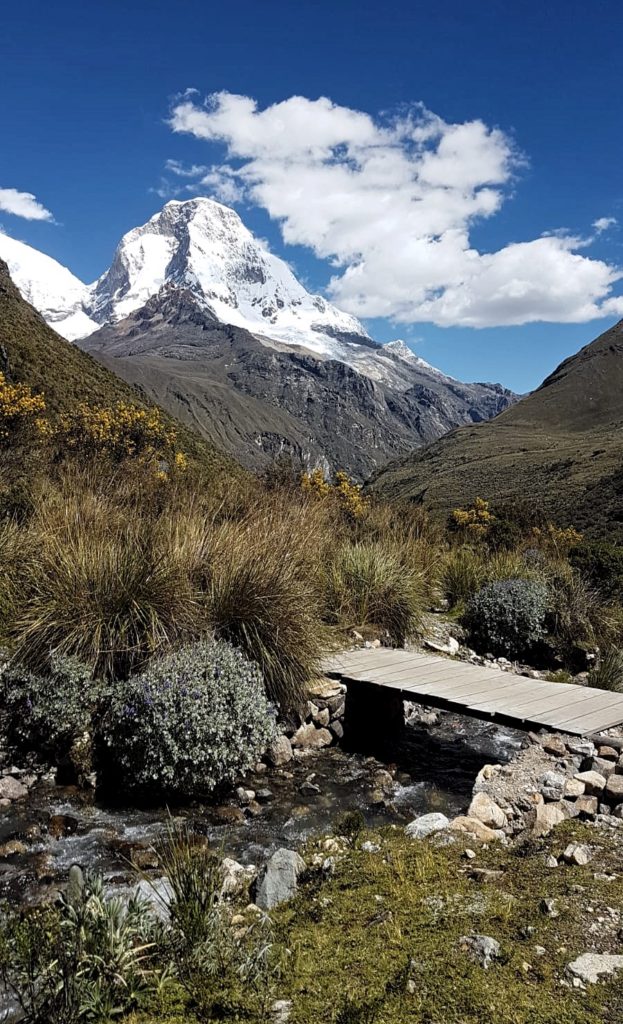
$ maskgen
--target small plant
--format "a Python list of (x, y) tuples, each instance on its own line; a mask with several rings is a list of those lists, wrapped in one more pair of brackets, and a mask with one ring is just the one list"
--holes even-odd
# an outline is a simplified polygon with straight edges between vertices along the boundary
[(75, 659), (61, 656), (52, 656), (48, 672), (34, 673), (18, 664), (10, 664), (1, 677), (9, 736), (16, 746), (48, 755), (54, 759), (63, 758), (68, 752), (74, 739), (90, 728), (91, 718), (97, 698), (97, 690), (87, 667)]
[(345, 838), (351, 846), (355, 846), (365, 827), (365, 819), (362, 813), (357, 810), (343, 812), (336, 820), (333, 826), (333, 830), (336, 836)]
[(469, 602), (464, 617), (464, 622), (469, 631), (472, 642), (477, 650), (514, 658), (527, 657), (535, 646), (545, 635), (545, 622), (548, 604), (548, 589), (542, 584), (524, 579), (509, 579), (486, 584)]
[(171, 887), (171, 899), (166, 903), (171, 925), (165, 937), (179, 979), (203, 1020), (242, 1015), (244, 1019), (254, 1012), (254, 1019), (265, 1020), (270, 1005), (275, 996), (274, 985), (280, 974), (281, 952), (275, 941), (272, 924), (268, 915), (259, 912), (250, 916), (246, 928), (235, 928), (231, 923), (231, 916), (221, 901), (222, 871), (220, 858), (186, 829), (170, 826), (167, 839), (160, 849), (160, 861)]
[(12, 995), (22, 1010), (24, 1020), (33, 1024), (95, 1024), (120, 1018), (137, 1007), (158, 988), (162, 976), (155, 962), (154, 921), (147, 902), (136, 895), (126, 901), (105, 895), (101, 878), (87, 878), (84, 883), (73, 887), (72, 893), (60, 898), (56, 907), (45, 906), (20, 912), (8, 912), (0, 926), (0, 987)]
[(232, 781), (255, 762), (274, 736), (274, 713), (266, 698), (260, 669), (225, 641), (203, 640), (156, 660), (142, 673), (117, 686), (100, 724), (102, 771), (110, 778), (122, 780), (125, 787), (149, 793), (171, 793), (188, 797), (207, 793), (220, 783)]
[(328, 573), (328, 605), (333, 621), (346, 628), (373, 625), (386, 630), (394, 643), (401, 644), (420, 629), (425, 589), (422, 574), (403, 562), (397, 551), (378, 543), (346, 544), (339, 548)]
[(596, 664), (589, 673), (587, 682), (588, 686), (619, 693), (623, 693), (623, 651), (615, 647), (609, 647), (598, 659)]

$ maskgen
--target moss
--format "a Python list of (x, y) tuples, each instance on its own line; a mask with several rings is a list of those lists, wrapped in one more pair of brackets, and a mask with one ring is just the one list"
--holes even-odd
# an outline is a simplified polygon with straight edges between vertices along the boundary
[[(566, 823), (547, 838), (509, 849), (496, 846), (479, 852), (474, 863), (463, 858), (464, 842), (446, 848), (407, 839), (401, 831), (391, 828), (367, 837), (381, 843), (381, 853), (370, 855), (356, 848), (338, 865), (334, 876), (324, 883), (310, 875), (295, 901), (273, 913), (278, 932), (291, 951), (290, 968), (282, 982), (280, 997), (293, 999), (292, 1024), (478, 1024), (616, 1024), (623, 1018), (623, 978), (582, 991), (560, 985), (567, 963), (594, 946), (599, 951), (616, 952), (621, 943), (605, 923), (592, 935), (586, 925), (591, 916), (609, 918), (605, 907), (623, 907), (623, 877), (608, 881), (594, 873), (621, 872), (621, 853), (615, 837), (575, 821)], [(458, 938), (471, 932), (493, 936), (501, 944), (501, 958), (485, 971), (458, 948)], [(546, 856), (551, 852), (558, 856), (571, 840), (588, 843), (599, 852), (587, 867), (546, 868)], [(178, 992), (174, 1002), (152, 1015), (133, 1017), (131, 1024), (195, 1024), (191, 1009), (181, 1012)], [(474, 865), (504, 872), (501, 877), (483, 883), (470, 877)], [(558, 900), (559, 916), (550, 918), (541, 908), (543, 898)], [(540, 957), (534, 950), (538, 945), (547, 951)], [(309, 859), (318, 846), (310, 843)]]

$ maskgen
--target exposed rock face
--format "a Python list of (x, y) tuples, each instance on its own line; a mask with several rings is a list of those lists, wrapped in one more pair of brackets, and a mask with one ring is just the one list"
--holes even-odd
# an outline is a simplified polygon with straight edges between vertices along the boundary
[(430, 835), (448, 828), (450, 824), (449, 819), (442, 813), (434, 812), (420, 816), (406, 826), (405, 832), (410, 838), (419, 839), (423, 839)]
[(569, 964), (567, 969), (570, 975), (583, 983), (594, 984), (615, 974), (623, 968), (623, 955), (610, 954), (585, 953)]

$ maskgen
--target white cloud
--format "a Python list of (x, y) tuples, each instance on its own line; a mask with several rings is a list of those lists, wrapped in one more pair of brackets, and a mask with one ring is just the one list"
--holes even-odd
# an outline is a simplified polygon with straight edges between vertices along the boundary
[(0, 188), (0, 211), (29, 220), (54, 221), (53, 214), (39, 202), (33, 194), (26, 192), (21, 192), (12, 188)]
[[(333, 103), (328, 99), (311, 100), (296, 96), (261, 110), (252, 98), (221, 92), (200, 103), (195, 95), (185, 94), (171, 109), (171, 129), (226, 146), (227, 160), (209, 168), (198, 183), (228, 203), (244, 198), (262, 207), (279, 222), (285, 243), (308, 246), (317, 256), (330, 260), (336, 271), (328, 286), (333, 299), (346, 310), (363, 317), (389, 317), (404, 323), (431, 321), (441, 325), (496, 326), (538, 321), (580, 322), (604, 315), (623, 314), (623, 299), (612, 295), (613, 286), (623, 276), (616, 267), (578, 253), (591, 242), (559, 230), (532, 240), (512, 243), (495, 252), (478, 252), (469, 241), (473, 224), (496, 214), (506, 199), (518, 168), (525, 162), (508, 135), (477, 120), (451, 125), (418, 104), (394, 117), (377, 118)], [(610, 225), (612, 218), (602, 218), (593, 225), (598, 233)]]
[(617, 219), (614, 217), (601, 217), (594, 221), (592, 225), (598, 234), (602, 233), (617, 224)]

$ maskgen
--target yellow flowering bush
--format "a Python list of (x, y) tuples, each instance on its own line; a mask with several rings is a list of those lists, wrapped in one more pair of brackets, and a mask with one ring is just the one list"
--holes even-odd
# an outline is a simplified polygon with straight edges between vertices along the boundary
[(304, 492), (316, 498), (329, 499), (336, 502), (341, 512), (351, 519), (359, 519), (364, 516), (369, 507), (369, 502), (363, 497), (361, 486), (353, 482), (344, 471), (338, 471), (335, 475), (333, 484), (326, 480), (321, 469), (316, 469), (309, 473), (304, 473), (301, 478), (301, 487)]
[(450, 528), (454, 531), (475, 539), (481, 539), (485, 537), (496, 518), (490, 510), (489, 502), (477, 496), (472, 506), (465, 508), (455, 508), (450, 515)]
[(544, 527), (535, 527), (532, 531), (532, 539), (545, 550), (558, 557), (566, 557), (572, 549), (578, 546), (583, 541), (583, 535), (573, 527), (562, 528), (549, 521)]
[(84, 456), (105, 455), (116, 461), (130, 459), (157, 460), (159, 464), (156, 475), (159, 479), (167, 480), (171, 467), (181, 471), (187, 467), (187, 459), (183, 452), (175, 451), (176, 432), (164, 422), (160, 410), (156, 408), (143, 408), (120, 402), (111, 407), (93, 406), (81, 402), (75, 410), (60, 417), (55, 430), (55, 439), (60, 450), (64, 453), (74, 453)]
[(46, 429), (46, 423), (44, 416), (46, 407), (43, 395), (33, 393), (29, 386), (22, 384), (11, 384), (6, 378), (5, 374), (0, 371), (0, 446), (12, 445), (17, 437), (32, 431), (35, 435), (44, 436)]

